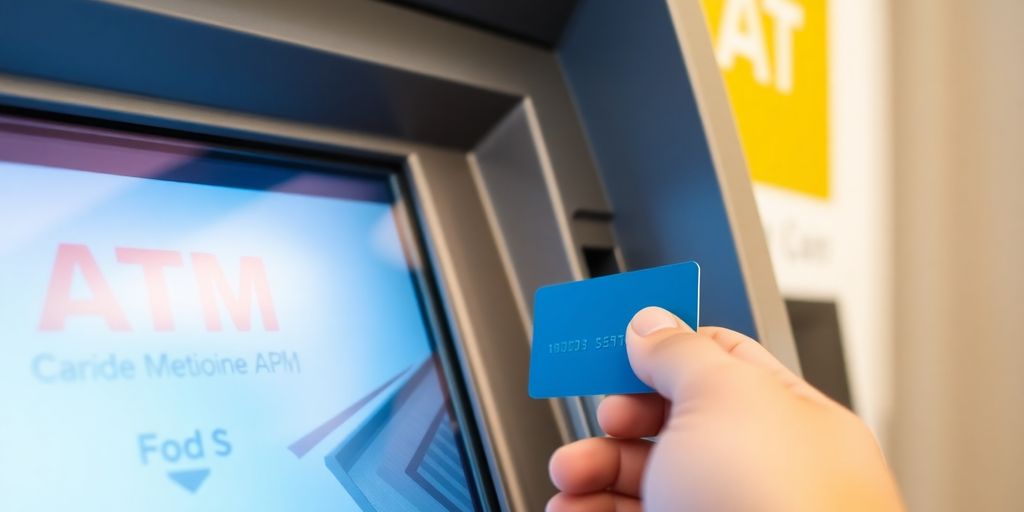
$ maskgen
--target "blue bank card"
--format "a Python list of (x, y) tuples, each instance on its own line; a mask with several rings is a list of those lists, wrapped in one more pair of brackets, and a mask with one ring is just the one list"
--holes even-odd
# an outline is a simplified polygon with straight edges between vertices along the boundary
[(534, 304), (534, 325), (530, 364), (529, 393), (532, 398), (546, 398), (589, 395), (645, 393), (654, 391), (638, 379), (630, 367), (625, 345), (625, 334), (630, 320), (638, 311), (648, 306), (658, 306), (674, 313), (694, 329), (698, 326), (699, 306), (699, 266), (693, 261), (540, 288), (536, 293)]

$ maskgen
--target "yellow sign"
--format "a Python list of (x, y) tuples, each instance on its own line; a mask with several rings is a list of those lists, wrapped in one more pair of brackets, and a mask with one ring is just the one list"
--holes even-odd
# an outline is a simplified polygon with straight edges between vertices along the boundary
[(826, 27), (825, 0), (702, 0), (715, 48), (717, 60), (724, 76), (744, 150), (754, 180), (822, 198), (829, 197)]

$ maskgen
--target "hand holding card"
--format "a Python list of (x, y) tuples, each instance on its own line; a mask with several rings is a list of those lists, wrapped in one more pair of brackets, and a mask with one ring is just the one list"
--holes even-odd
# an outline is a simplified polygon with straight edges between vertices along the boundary
[(543, 287), (537, 291), (534, 303), (534, 326), (530, 366), (529, 393), (532, 398), (547, 398), (585, 395), (647, 393), (653, 391), (637, 378), (630, 366), (625, 345), (625, 331), (630, 320), (636, 312), (648, 306), (659, 306), (675, 314), (694, 329), (698, 328), (699, 306), (699, 266), (693, 261), (581, 281)]

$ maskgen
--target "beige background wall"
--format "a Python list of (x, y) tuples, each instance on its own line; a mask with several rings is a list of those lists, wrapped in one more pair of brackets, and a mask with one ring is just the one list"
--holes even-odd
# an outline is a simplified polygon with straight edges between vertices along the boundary
[(890, 454), (912, 511), (1024, 511), (1024, 336), (1020, 331), (1024, 318), (1024, 116), (1024, 2), (1017, 0), (892, 0), (895, 231), (894, 272), (894, 413)]

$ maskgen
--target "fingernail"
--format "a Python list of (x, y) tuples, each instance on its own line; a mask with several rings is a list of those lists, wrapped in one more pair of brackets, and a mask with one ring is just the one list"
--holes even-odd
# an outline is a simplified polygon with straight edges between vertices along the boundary
[(637, 313), (630, 322), (630, 328), (639, 335), (646, 337), (658, 331), (679, 326), (679, 322), (673, 314), (659, 307), (646, 307)]

